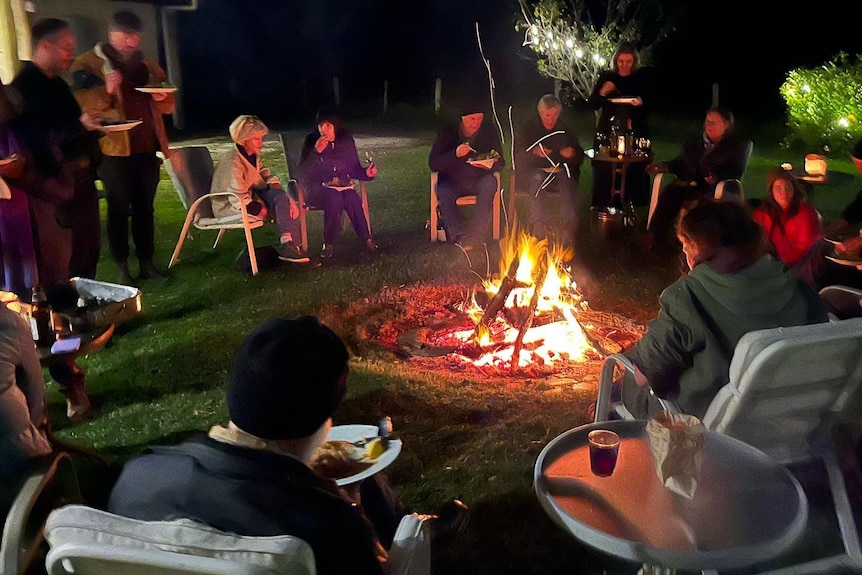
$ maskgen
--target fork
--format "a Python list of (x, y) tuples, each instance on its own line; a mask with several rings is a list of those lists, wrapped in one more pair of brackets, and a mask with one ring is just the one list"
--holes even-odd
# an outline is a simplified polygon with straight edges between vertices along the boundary
[(363, 438), (350, 443), (356, 447), (363, 447), (375, 439), (380, 438), (383, 443), (384, 441), (384, 447), (392, 435), (392, 424), (391, 417), (385, 415), (378, 423), (378, 435), (371, 437)]

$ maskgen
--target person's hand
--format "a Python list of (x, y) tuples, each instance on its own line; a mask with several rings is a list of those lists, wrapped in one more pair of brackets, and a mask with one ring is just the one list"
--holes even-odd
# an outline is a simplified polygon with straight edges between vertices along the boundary
[(25, 159), (17, 154), (12, 154), (8, 159), (12, 160), (12, 161), (0, 167), (0, 176), (14, 180), (20, 178), (23, 174), (25, 163)]
[(320, 135), (316, 142), (314, 147), (317, 153), (322, 153), (326, 146), (330, 144), (332, 140), (329, 140), (326, 135)]
[(278, 177), (273, 175), (269, 177), (266, 181), (267, 185), (271, 188), (277, 188), (281, 187), (281, 183), (279, 178)]
[(373, 178), (377, 176), (378, 170), (376, 164), (372, 163), (365, 168), (366, 176), (370, 178)]
[(858, 236), (851, 238), (847, 239), (838, 244), (835, 249), (836, 253), (851, 253), (855, 254), (862, 250), (862, 236)]
[(641, 106), (643, 103), (642, 99), (640, 97), (636, 97), (632, 100), (631, 105), (634, 106)]
[(573, 159), (576, 154), (575, 148), (571, 146), (567, 146), (559, 151), (560, 156), (566, 159)]
[(537, 157), (544, 158), (549, 155), (553, 152), (552, 148), (545, 147), (540, 144), (532, 148), (531, 153)]
[(79, 120), (83, 127), (88, 131), (93, 131), (101, 129), (104, 118), (103, 114), (98, 111), (92, 110), (83, 112), (79, 118)]
[(123, 78), (122, 74), (118, 70), (114, 69), (105, 75), (105, 79), (106, 89), (107, 93), (113, 95), (117, 93), (122, 82)]
[(605, 97), (612, 93), (617, 91), (617, 87), (613, 82), (609, 81), (605, 81), (602, 85), (599, 90), (599, 95)]
[(470, 145), (469, 142), (465, 142), (458, 145), (455, 151), (458, 158), (464, 157), (475, 151)]
[(707, 184), (712, 185), (717, 181), (715, 175), (710, 172), (705, 176), (704, 180)]
[(291, 199), (289, 201), (289, 215), (291, 219), (295, 219), (299, 217), (299, 208), (298, 204), (295, 200)]
[(168, 94), (163, 92), (154, 92), (150, 94), (152, 95), (151, 96), (154, 101), (159, 102), (164, 101), (168, 96)]

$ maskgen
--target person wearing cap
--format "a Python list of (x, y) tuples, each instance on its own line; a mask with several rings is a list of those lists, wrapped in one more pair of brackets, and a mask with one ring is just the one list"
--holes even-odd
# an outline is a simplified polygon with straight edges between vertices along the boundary
[[(494, 198), (497, 191), (497, 180), (494, 174), (504, 169), (505, 163), (499, 134), (493, 125), (484, 121), (486, 105), (483, 100), (471, 99), (460, 108), (460, 121), (448, 123), (440, 129), (429, 153), (429, 167), (432, 172), (438, 172), (437, 196), (440, 213), (450, 239), (467, 251), (485, 243), (492, 216)], [(468, 226), (462, 219), (456, 200), (464, 195), (476, 195), (477, 199), (473, 216)], [(490, 167), (478, 164), (470, 165), (469, 160), (492, 153), (496, 151), (496, 159)]]
[(141, 279), (157, 279), (164, 277), (154, 264), (154, 199), (160, 176), (160, 160), (155, 153), (160, 150), (166, 159), (170, 153), (163, 115), (174, 112), (175, 102), (173, 93), (142, 93), (135, 88), (159, 85), (167, 79), (166, 73), (155, 61), (144, 57), (140, 49), (142, 22), (134, 12), (118, 11), (110, 17), (108, 27), (108, 42), (98, 42), (93, 49), (77, 57), (71, 68), (74, 80), (75, 94), (83, 109), (97, 111), (110, 121), (141, 120), (141, 124), (129, 130), (109, 132), (100, 141), (104, 159), (97, 172), (104, 184), (107, 202), (107, 232), (110, 251), (118, 269), (118, 282), (129, 285), (133, 280), (128, 265), (129, 253), (129, 219)]
[(248, 213), (254, 220), (266, 220), (273, 216), (279, 234), (280, 244), (276, 249), (280, 260), (295, 263), (309, 263), (309, 258), (293, 239), (300, 235), (299, 204), (284, 191), (278, 177), (262, 164), (263, 137), (269, 132), (267, 126), (256, 116), (240, 115), (230, 124), (229, 133), (235, 145), (223, 153), (217, 162), (210, 192), (233, 192), (237, 196), (217, 196), (212, 199), (212, 207), (215, 217), (227, 217), (239, 215), (244, 204)]
[(546, 200), (546, 190), (556, 189), (559, 193), (563, 219), (562, 244), (573, 246), (578, 217), (578, 186), (581, 166), (585, 156), (576, 132), (559, 119), (563, 108), (560, 99), (552, 94), (545, 94), (539, 100), (537, 106), (538, 115), (523, 125), (518, 138), (516, 154), (519, 158), (519, 170), (523, 168), (528, 179), (526, 183), (532, 197), (530, 207), (530, 230), (533, 235), (541, 238), (545, 236), (550, 227), (543, 204)]
[[(186, 517), (218, 529), (246, 536), (294, 535), (309, 543), (314, 553), (318, 575), (333, 575), (341, 573), (381, 574), (386, 552), (361, 505), (347, 498), (332, 480), (321, 477), (308, 466), (314, 450), (325, 441), (332, 424), (332, 414), (346, 393), (349, 355), (345, 344), (333, 331), (313, 316), (269, 319), (250, 334), (238, 348), (232, 379), (226, 394), (230, 421), (227, 426), (214, 425), (207, 434), (173, 447), (154, 447), (125, 465), (109, 497), (108, 508), (112, 513), (147, 521)], [(400, 518), (403, 512), (396, 510), (392, 513)]]
[(69, 69), (74, 57), (75, 39), (67, 21), (46, 17), (34, 23), (31, 30), (33, 49), (32, 61), (26, 62), (9, 86), (9, 96), (17, 106), (21, 116), (15, 119), (15, 133), (19, 144), (30, 153), (35, 176), (42, 180), (29, 186), (22, 185), (33, 200), (30, 205), (39, 271), (39, 282), (47, 287), (73, 276), (95, 278), (101, 245), (101, 221), (95, 179), (102, 155), (99, 146), (101, 113), (93, 111), (83, 111), (62, 75)]
[(320, 255), (323, 260), (333, 258), (335, 244), (341, 232), (341, 212), (346, 213), (359, 239), (363, 242), (365, 251), (372, 254), (378, 252), (378, 247), (372, 237), (362, 206), (362, 201), (351, 180), (371, 181), (377, 176), (378, 168), (372, 161), (368, 166), (362, 166), (358, 157), (354, 137), (344, 128), (342, 120), (337, 112), (325, 108), (317, 114), (317, 129), (306, 136), (300, 155), (300, 167), (302, 182), (307, 194), (307, 203), (324, 211), (323, 235), (324, 241)]

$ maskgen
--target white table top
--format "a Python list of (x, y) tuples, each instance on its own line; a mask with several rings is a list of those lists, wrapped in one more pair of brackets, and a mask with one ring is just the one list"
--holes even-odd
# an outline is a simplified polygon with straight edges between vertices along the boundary
[[(534, 470), (534, 486), (539, 502), (554, 521), (581, 541), (601, 551), (635, 562), (679, 569), (726, 569), (743, 567), (771, 559), (790, 549), (804, 532), (808, 516), (808, 503), (800, 484), (787, 469), (756, 449), (730, 437), (708, 431), (705, 438), (703, 458), (697, 491), (690, 501), (663, 487), (655, 472), (645, 430), (646, 420), (592, 423), (567, 431), (550, 442), (539, 455)], [(617, 466), (612, 477), (598, 477), (591, 474), (587, 442), (589, 430), (612, 429), (622, 437)]]

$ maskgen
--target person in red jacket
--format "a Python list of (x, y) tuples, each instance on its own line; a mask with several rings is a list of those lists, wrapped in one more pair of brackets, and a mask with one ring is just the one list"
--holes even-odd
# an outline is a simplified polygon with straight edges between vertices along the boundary
[(822, 250), (816, 247), (823, 238), (820, 215), (806, 200), (791, 173), (779, 167), (773, 167), (768, 170), (766, 176), (767, 193), (763, 202), (753, 213), (754, 219), (764, 228), (767, 239), (775, 256), (784, 262), (796, 273), (814, 286), (823, 261)]

